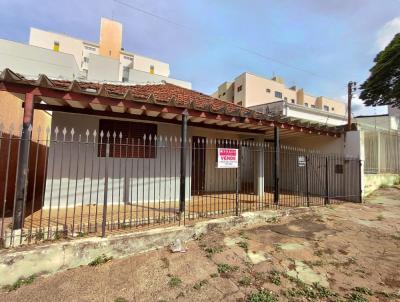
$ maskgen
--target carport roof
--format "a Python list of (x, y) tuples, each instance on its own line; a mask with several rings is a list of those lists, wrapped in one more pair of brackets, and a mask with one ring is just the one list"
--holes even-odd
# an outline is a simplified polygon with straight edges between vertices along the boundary
[(71, 112), (76, 113), (105, 115), (154, 120), (170, 122), (176, 122), (181, 119), (182, 114), (188, 114), (190, 124), (201, 127), (210, 126), (226, 128), (233, 130), (259, 133), (269, 131), (271, 127), (278, 126), (283, 131), (339, 137), (344, 131), (344, 127), (331, 127), (323, 124), (311, 122), (269, 114), (265, 114), (188, 89), (168, 83), (135, 85), (120, 83), (105, 83), (81, 81), (72, 81), (52, 79), (43, 74), (36, 78), (27, 78), (8, 69), (4, 69), (0, 75), (0, 90), (5, 90), (17, 94), (31, 93), (35, 95), (36, 103), (34, 108), (46, 110)]

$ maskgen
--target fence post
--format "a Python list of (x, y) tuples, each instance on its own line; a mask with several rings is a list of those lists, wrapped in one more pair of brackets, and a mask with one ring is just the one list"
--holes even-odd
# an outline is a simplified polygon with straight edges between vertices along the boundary
[(179, 211), (179, 216), (181, 216), (181, 214), (185, 212), (186, 182), (186, 167), (187, 145), (187, 126), (188, 114), (186, 110), (185, 111), (182, 115), (181, 135), (181, 139), (180, 162), (180, 188)]
[(31, 136), (33, 119), (34, 109), (34, 95), (31, 93), (26, 93), (25, 95), (24, 108), (20, 150), (18, 161), (18, 166), (16, 188), (16, 195), (13, 222), (13, 230), (21, 229), (23, 226), (25, 203), (26, 199), (27, 181), (28, 183), (29, 156), (30, 140)]
[(359, 160), (359, 166), (358, 164), (359, 172), (358, 170), (359, 178), (359, 194), (360, 194), (359, 198), (359, 202), (362, 203), (363, 201), (363, 186), (362, 188), (363, 183), (362, 179), (363, 175), (362, 170), (362, 160)]
[(325, 162), (326, 160), (325, 167), (325, 194), (324, 205), (326, 205), (330, 203), (329, 194), (329, 166), (328, 157), (326, 157)]
[(106, 237), (106, 233), (107, 213), (107, 209), (108, 189), (108, 161), (110, 149), (110, 145), (109, 142), (107, 142), (106, 147), (105, 166), (105, 174), (104, 193), (103, 211), (102, 230), (102, 236), (103, 238)]
[(239, 214), (239, 168), (234, 169), (236, 170), (236, 201), (235, 199), (236, 205), (236, 216), (240, 215)]
[(280, 168), (280, 146), (279, 129), (276, 125), (274, 128), (274, 204), (279, 204), (280, 178), (279, 172)]
[(308, 166), (309, 158), (308, 156), (304, 157), (306, 158), (305, 166), (306, 172), (306, 191), (307, 207), (311, 206), (310, 205), (309, 186), (309, 173), (308, 168), (309, 168)]

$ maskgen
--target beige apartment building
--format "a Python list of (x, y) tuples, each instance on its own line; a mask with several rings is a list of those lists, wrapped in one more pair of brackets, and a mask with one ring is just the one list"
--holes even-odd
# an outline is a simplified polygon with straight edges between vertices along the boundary
[[(69, 54), (73, 56), (81, 73), (81, 77), (90, 80), (103, 80), (123, 82), (130, 82), (133, 77), (146, 80), (146, 74), (151, 76), (151, 78), (169, 78), (170, 74), (170, 68), (168, 63), (157, 60), (124, 50), (123, 46), (122, 35), (123, 27), (121, 23), (111, 20), (105, 18), (101, 18), (99, 42), (92, 42), (79, 39), (66, 35), (47, 31), (35, 28), (30, 28), (29, 45), (47, 49), (62, 53)], [(102, 71), (108, 71), (104, 74)]]
[(278, 102), (283, 102), (289, 104), (293, 104), (295, 107), (300, 106), (316, 110), (308, 110), (317, 114), (319, 110), (337, 117), (346, 115), (346, 106), (344, 103), (327, 98), (323, 96), (313, 96), (307, 93), (301, 88), (294, 86), (290, 87), (286, 87), (282, 78), (278, 77), (274, 77), (270, 79), (262, 77), (246, 72), (240, 75), (230, 82), (225, 82), (219, 86), (217, 91), (213, 95), (214, 97), (246, 107), (253, 107)]

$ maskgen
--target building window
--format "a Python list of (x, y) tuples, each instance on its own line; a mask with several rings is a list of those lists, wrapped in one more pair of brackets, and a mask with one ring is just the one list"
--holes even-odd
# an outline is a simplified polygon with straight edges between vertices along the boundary
[(309, 107), (309, 104), (308, 103), (304, 103), (305, 108), (306, 107)]
[[(102, 130), (104, 134), (101, 142), (98, 147), (98, 153), (99, 157), (106, 157), (106, 152), (107, 144), (109, 144), (109, 157), (124, 158), (156, 158), (156, 144), (154, 138), (157, 134), (157, 124), (131, 122), (115, 120), (100, 119), (99, 124), (99, 134)], [(107, 133), (111, 134), (107, 139)], [(120, 138), (120, 134), (122, 134), (122, 138)], [(145, 135), (147, 139), (143, 139)]]
[(325, 109), (323, 110), (329, 112), (329, 106), (324, 105), (323, 109)]
[(243, 91), (242, 90), (242, 85), (241, 85), (237, 87), (237, 92)]
[(271, 91), (271, 90), (267, 88), (266, 91), (268, 93), (272, 92)]
[(53, 46), (53, 51), (54, 51), (58, 52), (59, 50), (60, 45), (58, 41), (54, 41)]
[(133, 61), (133, 57), (125, 56), (124, 55), (124, 59), (131, 61)]
[(95, 51), (97, 50), (93, 47), (84, 45), (86, 46), (83, 47), (87, 50), (91, 51)]
[(129, 80), (129, 76), (130, 68), (126, 66), (124, 66), (123, 69), (122, 82), (128, 82)]
[(278, 99), (282, 99), (282, 93), (278, 91), (275, 91), (275, 97), (280, 98)]
[(291, 99), (291, 103), (293, 103), (294, 105), (295, 101), (294, 99), (293, 99)]
[(154, 74), (155, 73), (155, 69), (154, 65), (150, 65), (150, 74)]

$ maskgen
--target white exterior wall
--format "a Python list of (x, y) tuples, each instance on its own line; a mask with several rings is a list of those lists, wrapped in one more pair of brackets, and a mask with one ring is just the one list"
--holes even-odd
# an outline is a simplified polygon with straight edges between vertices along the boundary
[(0, 70), (7, 68), (9, 68), (13, 71), (28, 76), (32, 76), (36, 78), (40, 74), (45, 74), (50, 77), (68, 79), (70, 80), (78, 78), (80, 74), (79, 68), (73, 56), (69, 54), (57, 52), (43, 48), (14, 42), (6, 40), (0, 39)]
[(81, 66), (83, 51), (84, 48), (82, 40), (77, 39), (64, 35), (56, 33), (49, 32), (34, 28), (30, 29), (29, 45), (37, 46), (40, 47), (52, 50), (55, 41), (59, 41), (59, 52), (67, 53), (73, 55), (78, 66)]
[(120, 62), (109, 57), (99, 56), (101, 55), (90, 54), (89, 56), (88, 71), (88, 75), (87, 79), (90, 81), (111, 81), (116, 82), (120, 81), (119, 76), (119, 72)]

